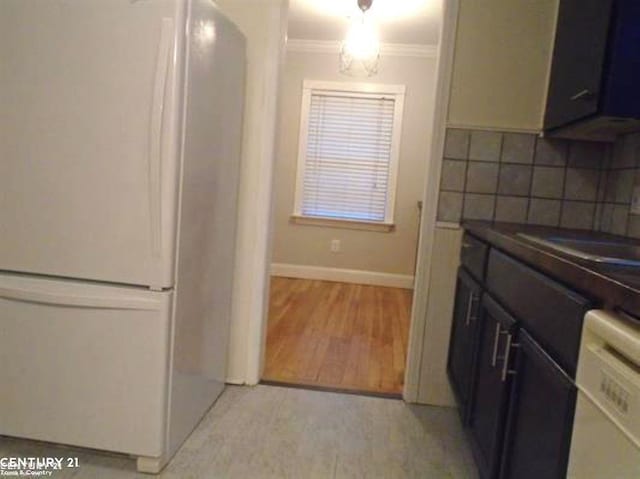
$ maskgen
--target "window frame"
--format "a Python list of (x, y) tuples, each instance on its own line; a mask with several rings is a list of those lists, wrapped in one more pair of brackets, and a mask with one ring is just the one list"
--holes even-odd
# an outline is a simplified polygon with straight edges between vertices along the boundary
[[(299, 139), (294, 203), (292, 218), (298, 224), (320, 224), (333, 227), (343, 227), (359, 229), (369, 229), (379, 231), (390, 231), (394, 229), (395, 206), (404, 106), (406, 87), (401, 85), (304, 80), (301, 105)], [(393, 125), (387, 189), (385, 203), (385, 217), (383, 221), (371, 221), (348, 218), (325, 217), (304, 215), (302, 209), (304, 194), (304, 182), (307, 160), (306, 156), (309, 130), (309, 118), (312, 94), (316, 92), (327, 93), (341, 96), (370, 98), (374, 97), (393, 98), (394, 104)]]

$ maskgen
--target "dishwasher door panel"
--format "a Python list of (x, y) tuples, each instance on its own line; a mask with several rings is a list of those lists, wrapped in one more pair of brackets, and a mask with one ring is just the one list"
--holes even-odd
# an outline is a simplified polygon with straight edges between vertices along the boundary
[(570, 454), (568, 477), (574, 479), (606, 478), (625, 479), (635, 479), (640, 477), (640, 327), (622, 316), (606, 310), (594, 310), (587, 313), (584, 324), (576, 382), (579, 389)]
[(567, 479), (607, 478), (624, 479), (636, 479), (640, 477), (640, 449), (608, 419), (602, 411), (588, 398), (582, 392), (578, 396)]

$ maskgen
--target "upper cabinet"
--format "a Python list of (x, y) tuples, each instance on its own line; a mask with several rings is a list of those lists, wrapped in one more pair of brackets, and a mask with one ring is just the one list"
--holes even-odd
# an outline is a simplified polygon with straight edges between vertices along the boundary
[(549, 136), (606, 141), (613, 141), (617, 135), (640, 129), (640, 35), (640, 2), (636, 0), (560, 0), (544, 120), (544, 130)]
[(545, 118), (545, 128), (556, 128), (597, 113), (599, 102), (598, 94), (601, 90), (603, 79), (603, 69), (605, 62), (607, 40), (613, 0), (565, 0), (560, 3)]

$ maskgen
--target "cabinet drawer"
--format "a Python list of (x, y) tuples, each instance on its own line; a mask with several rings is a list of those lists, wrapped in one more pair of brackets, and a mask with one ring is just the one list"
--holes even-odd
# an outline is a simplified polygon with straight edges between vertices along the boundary
[(484, 280), (485, 270), (489, 247), (487, 244), (471, 235), (466, 232), (463, 237), (461, 252), (461, 263), (475, 278), (481, 282)]
[(551, 279), (537, 272), (520, 262), (496, 250), (492, 250), (489, 257), (487, 272), (487, 289), (508, 309), (512, 312), (531, 334), (547, 351), (554, 360), (574, 378), (575, 375), (583, 317), (591, 307), (591, 301)]

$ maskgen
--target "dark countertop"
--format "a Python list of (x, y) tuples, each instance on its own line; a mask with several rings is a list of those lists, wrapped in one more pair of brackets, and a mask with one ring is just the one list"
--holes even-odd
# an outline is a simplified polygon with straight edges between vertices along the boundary
[(519, 233), (535, 236), (559, 236), (584, 239), (612, 240), (640, 247), (640, 241), (603, 233), (507, 223), (496, 223), (476, 221), (465, 221), (461, 226), (468, 232), (553, 278), (582, 293), (601, 302), (602, 307), (613, 308), (620, 308), (628, 313), (640, 318), (640, 267), (623, 266), (604, 264), (578, 258), (569, 254), (561, 252), (518, 236)]

